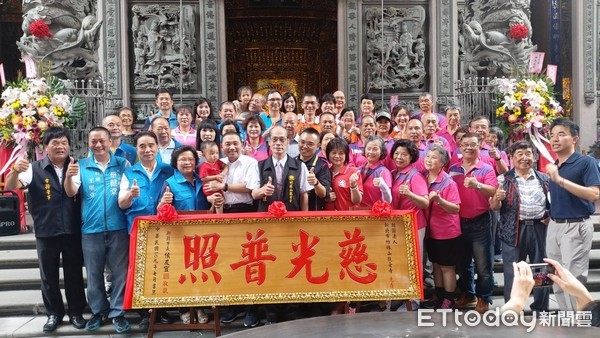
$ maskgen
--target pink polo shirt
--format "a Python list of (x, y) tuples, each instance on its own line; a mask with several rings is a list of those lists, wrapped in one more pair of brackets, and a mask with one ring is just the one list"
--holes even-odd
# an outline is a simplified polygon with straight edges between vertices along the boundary
[[(489, 150), (491, 147), (485, 143), (484, 143), (481, 148), (479, 157), (483, 162), (488, 164), (494, 168), (497, 175), (498, 173), (497, 164), (495, 160), (489, 156)], [(460, 147), (457, 147), (453, 153), (450, 162), (449, 166), (455, 165), (461, 161), (463, 156), (460, 150)], [(507, 155), (504, 151), (500, 151), (501, 157), (510, 169), (512, 166), (508, 159)]]
[(474, 218), (481, 215), (489, 210), (489, 198), (480, 191), (473, 188), (466, 188), (464, 185), (464, 180), (466, 176), (472, 176), (476, 178), (478, 182), (492, 186), (497, 189), (498, 185), (497, 177), (493, 167), (479, 159), (477, 163), (467, 174), (462, 166), (462, 159), (460, 162), (454, 165), (449, 168), (449, 174), (453, 179), (456, 182), (462, 203), (460, 210), (460, 218)]
[(454, 135), (450, 134), (446, 128), (439, 130), (436, 134), (446, 139), (447, 142), (448, 140), (449, 147), (454, 151), (457, 147), (456, 141), (455, 140)]
[(270, 150), (267, 144), (267, 143), (261, 135), (259, 146), (255, 148), (251, 146), (248, 140), (244, 143), (244, 147), (250, 146), (253, 150), (248, 154), (246, 154), (246, 155), (255, 159), (258, 161), (261, 161), (266, 159), (269, 158), (270, 154)]
[(349, 160), (350, 164), (351, 164), (356, 167), (359, 168), (367, 164), (368, 160), (364, 157), (363, 153), (364, 145), (361, 139), (359, 139), (358, 142), (353, 143), (349, 144), (349, 148), (350, 152)]
[(454, 149), (447, 140), (447, 139), (439, 135), (435, 134), (430, 138), (430, 139), (422, 141), (426, 143), (426, 151), (424, 152), (428, 152), (429, 149), (434, 143), (439, 142), (441, 143), (444, 149), (448, 152), (449, 156), (451, 156), (454, 151)]
[(379, 187), (374, 186), (373, 181), (376, 178), (381, 177), (388, 187), (392, 187), (392, 179), (390, 171), (383, 165), (383, 161), (379, 161), (372, 165), (367, 168), (368, 164), (361, 168), (361, 175), (363, 182), (363, 196), (361, 206), (366, 207), (372, 207), (374, 203), (378, 200), (382, 200), (382, 195), (381, 191)]
[[(460, 219), (459, 214), (451, 214), (447, 212), (440, 206), (432, 202), (429, 208), (425, 213), (429, 223), (427, 230), (427, 237), (440, 240), (456, 238), (461, 235)], [(452, 203), (461, 205), (461, 200), (456, 183), (447, 172), (441, 171), (436, 180), (429, 185), (429, 191), (437, 191), (441, 198)]]
[(428, 195), (428, 189), (426, 180), (423, 176), (413, 165), (410, 165), (400, 171), (396, 169), (392, 173), (393, 182), (392, 187), (392, 208), (399, 210), (416, 210), (416, 218), (418, 229), (422, 229), (427, 225), (423, 209), (418, 208), (409, 198), (399, 193), (399, 189), (401, 185), (408, 183), (409, 189), (418, 196), (424, 196)]

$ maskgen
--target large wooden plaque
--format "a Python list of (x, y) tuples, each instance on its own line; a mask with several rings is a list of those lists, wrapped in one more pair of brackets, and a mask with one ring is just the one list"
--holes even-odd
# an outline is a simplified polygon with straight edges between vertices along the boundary
[(210, 215), (185, 215), (170, 223), (157, 221), (156, 217), (141, 217), (136, 220), (131, 237), (129, 270), (125, 304), (126, 308), (147, 308), (247, 304), (412, 299), (422, 297), (422, 288), (419, 252), (413, 211), (393, 211), (390, 217), (376, 217), (368, 211), (347, 212), (289, 212), (279, 219), (265, 213)]

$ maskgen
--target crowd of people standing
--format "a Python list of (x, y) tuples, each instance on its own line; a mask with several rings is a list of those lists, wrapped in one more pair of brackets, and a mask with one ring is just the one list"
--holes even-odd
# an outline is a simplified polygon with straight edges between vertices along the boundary
[[(49, 316), (43, 331), (55, 331), (66, 313), (74, 327), (95, 331), (109, 318), (119, 333), (131, 329), (122, 309), (128, 260), (129, 237), (135, 216), (154, 215), (163, 204), (171, 204), (178, 210), (211, 210), (216, 213), (264, 212), (273, 201), (282, 201), (289, 211), (344, 210), (372, 207), (379, 199), (390, 203), (393, 209), (415, 211), (425, 284), (434, 290), (432, 297), (421, 306), (444, 309), (473, 308), (483, 314), (492, 302), (495, 243), (504, 261), (505, 299), (511, 295), (514, 262), (528, 259), (534, 264), (547, 257), (557, 260), (585, 284), (593, 231), (590, 215), (595, 211), (593, 202), (599, 198), (600, 174), (596, 161), (575, 151), (580, 128), (570, 120), (556, 119), (551, 128), (550, 143), (559, 160), (541, 172), (535, 166), (536, 148), (526, 141), (515, 142), (505, 152), (487, 117), (479, 116), (461, 126), (461, 107), (449, 106), (444, 113), (436, 112), (433, 97), (426, 93), (420, 96), (418, 111), (399, 104), (390, 111), (378, 110), (375, 98), (366, 93), (361, 97), (359, 110), (348, 106), (341, 90), (321, 97), (308, 93), (301, 98), (272, 89), (263, 95), (242, 86), (237, 100), (222, 102), (215, 113), (209, 100), (201, 98), (193, 105), (174, 108), (173, 95), (165, 88), (156, 92), (157, 109), (144, 121), (142, 130), (135, 130), (135, 115), (129, 107), (104, 117), (103, 125), (90, 130), (88, 137), (90, 155), (78, 161), (69, 155), (71, 140), (67, 129), (49, 128), (43, 139), (47, 157), (30, 163), (26, 157), (18, 160), (7, 177), (7, 189), (29, 188), (29, 208), (34, 220), (44, 303)], [(243, 316), (245, 327), (257, 326), (260, 318), (257, 306), (232, 307), (220, 317), (225, 324)], [(266, 307), (266, 323), (301, 317), (298, 307)], [(548, 289), (537, 289), (532, 310), (548, 310)], [(62, 254), (68, 314), (63, 304), (58, 281), (59, 259)], [(561, 308), (576, 309), (576, 302), (555, 286)], [(193, 314), (181, 309), (181, 320), (186, 321), (194, 314), (201, 323), (210, 320), (201, 308)], [(84, 294), (82, 268), (85, 264), (87, 276), (87, 301)], [(82, 315), (87, 302), (93, 315), (86, 321)], [(142, 312), (142, 326), (148, 326), (148, 314)], [(159, 320), (167, 322), (173, 320), (163, 311)]]

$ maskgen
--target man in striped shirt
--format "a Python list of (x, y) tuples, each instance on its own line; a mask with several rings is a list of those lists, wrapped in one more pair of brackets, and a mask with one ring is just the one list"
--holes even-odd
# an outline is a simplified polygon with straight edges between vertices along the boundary
[[(490, 199), (490, 207), (494, 210), (500, 210), (500, 221), (498, 227), (498, 236), (502, 244), (502, 256), (504, 263), (504, 298), (506, 302), (510, 299), (514, 276), (513, 262), (526, 261), (529, 256), (529, 263), (544, 263), (543, 259), (546, 255), (546, 240), (548, 217), (549, 201), (547, 197), (549, 176), (534, 169), (534, 150), (532, 144), (527, 141), (518, 141), (510, 147), (510, 158), (514, 168), (498, 178), (499, 186), (495, 195)], [(537, 288), (533, 290), (534, 301), (531, 305), (531, 310), (539, 312), (548, 310), (549, 300), (549, 288)]]

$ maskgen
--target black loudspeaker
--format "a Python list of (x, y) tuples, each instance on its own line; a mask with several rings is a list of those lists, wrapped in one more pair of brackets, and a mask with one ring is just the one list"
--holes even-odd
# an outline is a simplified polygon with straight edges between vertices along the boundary
[(0, 191), (0, 236), (4, 236), (15, 235), (19, 234), (20, 230), (20, 216), (19, 197), (15, 192), (11, 191)]

